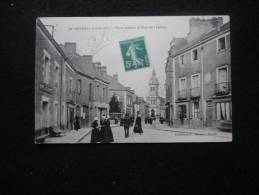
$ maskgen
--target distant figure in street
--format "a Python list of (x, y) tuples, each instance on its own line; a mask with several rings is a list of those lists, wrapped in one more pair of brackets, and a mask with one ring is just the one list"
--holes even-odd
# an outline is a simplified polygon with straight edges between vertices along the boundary
[(143, 132), (141, 122), (141, 115), (139, 114), (138, 113), (135, 124), (133, 131), (135, 133), (143, 134)]
[(101, 125), (101, 129), (102, 141), (103, 143), (107, 143), (114, 142), (113, 134), (110, 126), (110, 118), (108, 115), (106, 118), (104, 114), (102, 117), (101, 123), (100, 121)]
[(79, 131), (78, 130), (80, 129), (80, 125), (79, 118), (78, 116), (75, 117), (74, 126), (75, 130)]
[(97, 143), (102, 141), (102, 139), (99, 125), (98, 124), (98, 119), (99, 118), (95, 117), (93, 123), (91, 125), (92, 129), (93, 127), (91, 134), (91, 139), (90, 143)]
[(127, 113), (124, 118), (124, 124), (125, 138), (129, 137), (129, 129), (131, 122), (131, 120), (128, 113)]

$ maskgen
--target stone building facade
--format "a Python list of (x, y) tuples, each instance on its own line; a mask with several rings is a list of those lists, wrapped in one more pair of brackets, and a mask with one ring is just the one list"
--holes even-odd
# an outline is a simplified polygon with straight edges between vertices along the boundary
[(75, 69), (72, 64), (63, 51), (39, 19), (36, 19), (36, 37), (35, 60), (35, 137), (39, 139), (49, 134), (49, 127), (53, 127), (54, 129), (65, 128), (66, 124), (66, 89), (66, 83), (64, 77), (67, 68), (69, 68), (71, 73), (71, 77), (74, 78), (75, 76)]
[(214, 127), (231, 129), (232, 119), (231, 83), (230, 30), (229, 23), (223, 24), (223, 18), (204, 19), (194, 18), (190, 19), (190, 31), (186, 38), (177, 38), (173, 39), (170, 45), (171, 47), (169, 51), (165, 69), (166, 73), (166, 89), (167, 119), (175, 126), (182, 126), (194, 128), (209, 127)]
[(127, 113), (131, 115), (133, 115), (133, 104), (134, 94), (135, 92), (130, 87), (126, 87), (119, 82), (118, 78), (118, 74), (117, 73), (112, 76), (108, 76), (108, 79), (110, 83), (109, 86), (109, 102), (113, 95), (116, 95), (119, 102), (120, 102), (121, 114), (121, 115), (125, 115)]
[(35, 136), (37, 140), (49, 134), (49, 128), (52, 127), (55, 129), (73, 129), (73, 123), (76, 116), (78, 116), (81, 123), (81, 127), (89, 126), (95, 116), (101, 117), (102, 114), (106, 114), (109, 112), (108, 97), (108, 87), (109, 83), (107, 73), (102, 71), (107, 67), (96, 65), (93, 61), (92, 55), (79, 55), (77, 52), (76, 43), (71, 42), (59, 45), (52, 36), (41, 21), (37, 18), (36, 25), (36, 38), (35, 61)]

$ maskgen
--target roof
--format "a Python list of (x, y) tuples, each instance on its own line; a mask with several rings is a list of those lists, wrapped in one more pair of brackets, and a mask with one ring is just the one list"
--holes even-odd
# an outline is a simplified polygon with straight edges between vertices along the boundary
[(91, 62), (88, 62), (82, 59), (84, 58), (78, 54), (73, 54), (75, 55), (68, 55), (69, 59), (70, 58), (74, 65), (77, 71), (84, 74), (84, 75), (92, 78), (92, 80), (95, 76), (95, 71)]
[(52, 36), (41, 21), (42, 20), (38, 19), (36, 21), (36, 26), (38, 26), (43, 32), (47, 37), (48, 39), (54, 46), (60, 54), (64, 59), (69, 64), (74, 71), (75, 69), (75, 68), (70, 60), (62, 49)]
[(76, 53), (77, 54), (67, 54), (68, 58), (71, 60), (75, 67), (76, 71), (88, 77), (93, 79), (96, 78), (104, 82), (109, 83), (108, 79), (95, 69), (94, 64), (90, 61), (85, 60), (84, 57)]
[(122, 85), (119, 81), (115, 81), (117, 80), (115, 79), (111, 76), (107, 74), (107, 78), (110, 83), (109, 88), (109, 89), (114, 90), (126, 90), (126, 87)]
[(189, 49), (199, 43), (204, 41), (208, 41), (206, 40), (217, 35), (219, 35), (230, 29), (230, 24), (229, 22), (224, 24), (223, 24), (219, 29), (215, 28), (211, 31), (202, 35), (196, 39), (188, 43), (189, 42), (185, 43), (187, 44), (181, 45), (177, 48), (177, 51), (172, 54), (173, 57), (178, 55), (182, 53), (186, 50)]

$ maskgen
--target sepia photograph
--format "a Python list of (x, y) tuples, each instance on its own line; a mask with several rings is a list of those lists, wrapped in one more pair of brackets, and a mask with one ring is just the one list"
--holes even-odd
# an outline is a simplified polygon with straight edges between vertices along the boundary
[(232, 109), (230, 17), (226, 15), (202, 15), (198, 16), (153, 16), (101, 17), (41, 17), (36, 19), (35, 38), (35, 100), (34, 104), (35, 114), (34, 144), (41, 144), (142, 143), (232, 142)]

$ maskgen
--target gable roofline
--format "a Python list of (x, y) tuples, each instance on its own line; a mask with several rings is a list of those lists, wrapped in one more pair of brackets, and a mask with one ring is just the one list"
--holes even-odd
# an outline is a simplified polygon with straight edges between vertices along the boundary
[(38, 17), (36, 20), (36, 26), (40, 28), (41, 30), (45, 35), (48, 39), (53, 45), (60, 54), (73, 70), (76, 71), (76, 69), (71, 61), (66, 55), (58, 44), (55, 40), (50, 34), (44, 25)]
[(207, 33), (202, 35), (196, 39), (191, 42), (184, 45), (179, 49), (173, 53), (172, 53), (171, 57), (175, 57), (183, 53), (184, 53), (189, 50), (194, 49), (192, 48), (199, 46), (197, 45), (203, 44), (218, 36), (219, 36), (229, 31), (230, 31), (230, 23), (228, 22), (220, 26), (219, 30), (216, 28), (211, 31)]

